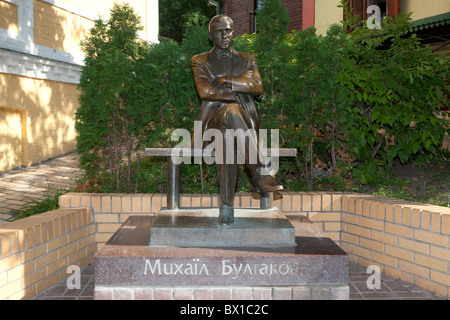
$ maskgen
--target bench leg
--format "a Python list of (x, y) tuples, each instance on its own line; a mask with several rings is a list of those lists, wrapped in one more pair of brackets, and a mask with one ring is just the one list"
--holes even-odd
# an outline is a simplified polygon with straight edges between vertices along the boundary
[(273, 192), (261, 192), (260, 195), (260, 208), (263, 209), (271, 209), (273, 206)]
[(175, 210), (179, 209), (180, 205), (180, 165), (174, 164), (171, 157), (167, 157), (168, 182), (167, 199), (167, 206), (169, 210)]

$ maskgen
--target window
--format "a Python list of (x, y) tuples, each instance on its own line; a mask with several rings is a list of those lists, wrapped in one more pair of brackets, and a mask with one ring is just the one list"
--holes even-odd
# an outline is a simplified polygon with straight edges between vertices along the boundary
[(381, 11), (381, 18), (383, 19), (386, 17), (395, 17), (399, 12), (399, 0), (349, 0), (347, 6), (347, 10), (349, 11), (353, 8), (353, 15), (356, 15), (360, 17), (360, 20), (367, 20), (367, 8), (371, 5), (376, 5), (380, 7)]
[[(387, 15), (387, 0), (381, 1), (383, 0), (367, 0), (367, 6), (376, 5), (380, 8), (381, 16), (381, 22)], [(367, 14), (367, 9), (366, 11), (366, 16)], [(367, 19), (367, 15), (366, 18), (364, 19)]]
[(256, 15), (257, 14), (253, 13), (251, 14), (250, 15), (250, 28), (249, 33), (252, 34), (257, 32), (257, 22)]
[(261, 0), (254, 0), (253, 11), (254, 12), (250, 14), (250, 34), (258, 32), (257, 31), (257, 25), (256, 10), (260, 9), (264, 4), (263, 2), (265, 1)]
[(263, 0), (255, 0), (256, 5), (255, 3), (256, 10), (257, 9), (258, 9), (262, 7), (263, 5)]

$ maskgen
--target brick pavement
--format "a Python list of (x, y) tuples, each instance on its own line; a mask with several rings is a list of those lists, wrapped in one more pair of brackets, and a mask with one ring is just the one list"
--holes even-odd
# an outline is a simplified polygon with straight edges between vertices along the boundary
[(44, 198), (46, 192), (54, 192), (58, 190), (66, 190), (72, 186), (81, 173), (78, 167), (79, 159), (78, 153), (72, 152), (65, 155), (61, 156), (24, 168), (17, 168), (7, 172), (0, 173), (0, 225), (4, 224), (12, 219), (15, 211), (25, 207), (34, 199), (38, 200)]
[(429, 292), (422, 288), (412, 284), (392, 277), (388, 275), (382, 274), (380, 275), (381, 281), (380, 289), (369, 289), (367, 285), (367, 281), (370, 276), (367, 272), (367, 268), (353, 262), (349, 262), (349, 278), (350, 300), (446, 300), (445, 298), (433, 293)]

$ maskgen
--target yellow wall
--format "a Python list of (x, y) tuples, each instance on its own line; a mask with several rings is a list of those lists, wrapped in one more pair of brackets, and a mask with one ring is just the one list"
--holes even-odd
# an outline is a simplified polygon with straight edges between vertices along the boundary
[(400, 12), (405, 13), (413, 12), (411, 17), (413, 20), (417, 20), (428, 17), (444, 13), (450, 12), (450, 0), (434, 0), (430, 1), (418, 0), (400, 0)]
[(2, 28), (13, 32), (18, 33), (18, 9), (16, 5), (0, 0), (0, 28)]
[[(400, 0), (400, 13), (406, 13), (413, 12), (411, 19), (416, 20), (444, 13), (450, 12), (450, 0), (434, 0), (430, 1), (418, 0)], [(343, 8), (337, 8), (341, 1), (339, 0), (315, 0), (315, 25), (318, 34), (324, 35), (330, 25), (340, 22), (343, 18)]]
[(79, 45), (81, 40), (83, 39), (93, 25), (92, 21), (69, 12), (42, 1), (38, 0), (34, 0), (34, 26), (33, 30), (34, 36), (34, 43), (40, 45), (63, 51), (72, 53), (77, 52), (81, 52)]
[[(7, 49), (0, 53), (0, 172), (24, 165), (29, 165), (74, 150), (76, 146), (76, 133), (74, 129), (74, 120), (79, 94), (76, 87), (83, 59), (83, 53), (80, 48), (80, 41), (84, 39), (97, 18), (108, 19), (110, 11), (116, 0), (56, 0), (52, 1), (32, 0), (33, 7), (25, 5), (26, 1), (19, 1), (14, 4), (9, 1), (0, 0), (0, 36), (6, 37), (6, 42), (0, 37), (0, 49)], [(140, 17), (144, 28), (140, 35), (142, 39), (157, 42), (158, 18), (158, 0), (134, 0), (128, 2)]]
[(343, 9), (336, 6), (340, 5), (340, 0), (315, 0), (315, 26), (318, 34), (325, 34), (329, 26), (336, 23), (340, 23), (341, 20), (343, 20)]
[(0, 74), (0, 128), (0, 132), (8, 131), (0, 137), (0, 171), (4, 171), (20, 165), (28, 165), (74, 150), (76, 146), (75, 139), (74, 118), (75, 112), (78, 107), (78, 92), (75, 84), (35, 79), (9, 74)]
[(22, 141), (23, 143), (22, 134), (22, 111), (11, 108), (0, 107), (0, 167), (12, 168), (16, 164), (22, 162)]
[[(40, 0), (34, 0), (35, 5), (34, 10), (37, 8), (36, 3), (41, 11), (44, 8), (45, 21), (49, 21), (53, 23), (60, 21), (59, 29), (64, 29), (64, 33), (58, 32), (71, 40), (68, 41), (76, 40), (85, 31), (90, 29), (88, 21), (100, 18), (105, 20), (109, 19), (110, 10), (113, 6), (116, 0), (58, 0), (57, 5), (55, 6)], [(141, 22), (144, 29), (140, 32), (139, 36), (143, 39), (154, 41), (157, 40), (153, 35), (154, 29), (158, 27), (154, 16), (158, 16), (157, 8), (154, 7), (157, 0), (133, 0), (131, 1), (126, 1), (135, 11), (141, 19)], [(71, 8), (75, 8), (79, 9), (77, 14), (72, 14)], [(76, 31), (72, 26), (77, 26), (80, 30)], [(58, 5), (62, 6), (66, 9), (59, 8)], [(87, 26), (86, 30), (81, 30)]]

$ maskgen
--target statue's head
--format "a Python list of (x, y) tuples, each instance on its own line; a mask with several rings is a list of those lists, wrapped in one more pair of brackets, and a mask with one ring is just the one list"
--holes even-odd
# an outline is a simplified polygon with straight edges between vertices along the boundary
[(225, 15), (217, 15), (211, 19), (209, 26), (209, 37), (211, 41), (213, 41), (215, 47), (221, 49), (229, 49), (233, 45), (234, 31), (234, 27), (233, 20), (229, 17)]

